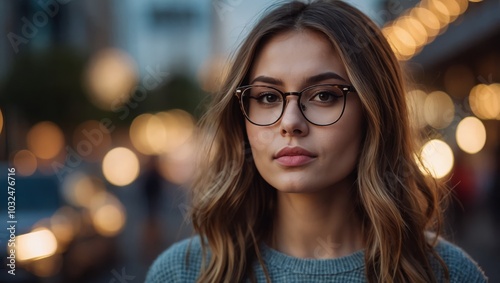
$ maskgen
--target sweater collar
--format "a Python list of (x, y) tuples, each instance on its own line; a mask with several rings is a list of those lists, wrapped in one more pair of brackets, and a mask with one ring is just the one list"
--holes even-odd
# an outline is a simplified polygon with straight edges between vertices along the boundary
[(298, 258), (287, 255), (271, 248), (264, 244), (261, 244), (261, 250), (264, 261), (269, 265), (286, 270), (293, 273), (312, 274), (319, 274), (330, 275), (343, 273), (359, 269), (364, 268), (364, 251), (360, 250), (350, 255), (338, 258), (330, 259), (326, 259)]

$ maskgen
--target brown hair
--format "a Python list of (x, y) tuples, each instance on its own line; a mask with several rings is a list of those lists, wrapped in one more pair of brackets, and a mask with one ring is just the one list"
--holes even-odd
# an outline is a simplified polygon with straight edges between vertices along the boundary
[[(378, 27), (360, 11), (341, 1), (314, 1), (307, 4), (296, 1), (284, 4), (271, 11), (258, 22), (241, 45), (220, 91), (215, 94), (211, 107), (201, 121), (201, 126), (204, 132), (202, 151), (206, 155), (200, 166), (198, 175), (193, 186), (192, 220), (195, 231), (201, 235), (203, 253), (210, 251), (211, 258), (204, 263), (198, 282), (239, 282), (247, 278), (254, 279), (252, 263), (257, 260), (261, 264), (268, 279), (266, 268), (259, 251), (259, 245), (272, 231), (273, 207), (276, 201), (276, 192), (261, 177), (251, 159), (246, 157), (249, 150), (244, 125), (244, 120), (234, 94), (236, 88), (244, 83), (257, 53), (269, 38), (285, 31), (307, 29), (322, 33), (338, 51), (345, 66), (350, 80), (356, 89), (361, 101), (366, 122), (366, 132), (357, 169), (357, 196), (363, 223), (366, 275), (368, 282), (438, 282), (430, 261), (437, 260), (441, 265), (445, 279), (449, 279), (447, 267), (433, 248), (438, 236), (442, 217), (440, 204), (443, 197), (437, 182), (422, 174), (417, 164), (415, 138), (410, 129), (405, 98), (404, 81), (400, 67), (389, 45)], [(433, 241), (426, 239), (426, 230), (435, 229)]]

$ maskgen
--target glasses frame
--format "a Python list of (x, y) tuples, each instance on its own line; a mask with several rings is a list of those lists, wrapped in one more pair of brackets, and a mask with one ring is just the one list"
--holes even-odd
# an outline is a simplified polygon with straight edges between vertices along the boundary
[[(356, 92), (355, 88), (351, 85), (333, 84), (315, 84), (307, 87), (298, 92), (284, 92), (275, 87), (264, 85), (249, 85), (241, 86), (237, 88), (234, 94), (238, 99), (239, 104), (242, 112), (247, 120), (251, 123), (258, 126), (269, 126), (274, 124), (278, 122), (282, 117), (285, 111), (285, 109), (288, 103), (287, 97), (291, 95), (298, 96), (297, 105), (303, 117), (310, 123), (317, 126), (327, 126), (332, 125), (339, 121), (343, 115), (345, 109), (347, 98), (347, 94), (351, 92)], [(300, 99), (302, 94), (306, 91), (319, 86), (332, 86), (338, 88), (343, 94), (344, 99), (343, 103), (343, 107), (340, 115), (334, 122), (326, 124), (318, 124), (311, 121), (307, 118), (303, 111), (302, 107), (300, 107)], [(248, 116), (244, 108), (243, 101), (243, 93), (248, 89), (255, 87), (264, 87), (272, 89), (276, 91), (282, 95), (283, 99), (281, 114), (279, 116), (274, 122), (267, 124), (258, 124), (252, 121)]]

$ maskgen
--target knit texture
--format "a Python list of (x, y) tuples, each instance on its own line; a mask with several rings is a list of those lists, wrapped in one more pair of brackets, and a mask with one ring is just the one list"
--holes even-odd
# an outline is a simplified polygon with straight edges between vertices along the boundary
[[(272, 282), (346, 282), (359, 283), (366, 282), (364, 260), (364, 251), (358, 251), (348, 256), (334, 259), (306, 259), (291, 257), (262, 244), (261, 249), (262, 255)], [(196, 282), (200, 272), (202, 258), (200, 238), (197, 236), (174, 244), (158, 257), (151, 267), (147, 275), (146, 283), (181, 282)], [(442, 239), (435, 248), (448, 266), (450, 274), (450, 282), (454, 283), (463, 282), (487, 282), (485, 275), (475, 262), (461, 249)], [(254, 266), (257, 282), (267, 282), (262, 268), (257, 262)], [(437, 272), (439, 265), (437, 261), (433, 261), (433, 269)], [(189, 258), (186, 255), (189, 247)]]

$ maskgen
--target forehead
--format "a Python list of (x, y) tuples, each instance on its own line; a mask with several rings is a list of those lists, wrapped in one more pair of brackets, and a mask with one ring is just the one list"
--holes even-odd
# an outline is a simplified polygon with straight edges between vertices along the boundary
[(250, 81), (254, 78), (260, 76), (268, 76), (285, 82), (290, 81), (303, 82), (309, 77), (314, 76), (320, 73), (332, 72), (337, 74), (342, 77), (348, 82), (348, 79), (345, 67), (338, 53), (328, 38), (320, 32), (305, 29), (303, 30), (293, 30), (277, 34), (268, 40), (257, 53), (250, 72)]

